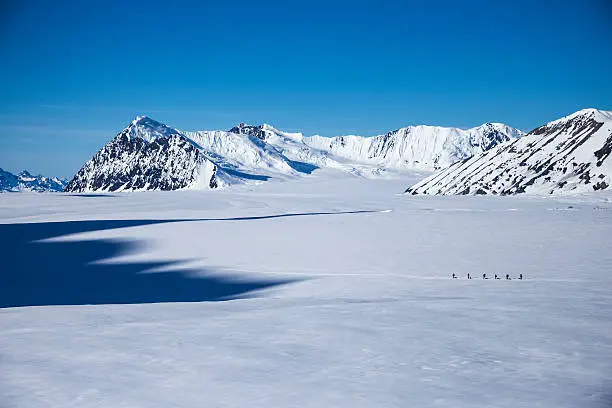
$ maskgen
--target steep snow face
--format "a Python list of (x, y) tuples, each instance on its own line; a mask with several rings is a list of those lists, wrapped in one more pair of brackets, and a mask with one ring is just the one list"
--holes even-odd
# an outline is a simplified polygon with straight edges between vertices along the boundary
[(196, 143), (210, 155), (216, 162), (224, 167), (239, 169), (247, 171), (252, 170), (263, 170), (264, 172), (292, 174), (296, 172), (288, 158), (284, 156), (275, 148), (256, 135), (234, 133), (222, 131), (200, 131), (196, 132), (184, 132), (184, 134)]
[(139, 117), (105, 146), (89, 161), (85, 164), (68, 184), (65, 190), (73, 192), (104, 191), (171, 190), (186, 188), (215, 188), (220, 186), (216, 165), (201, 151), (195, 143), (176, 130), (144, 117)]
[(319, 167), (323, 167), (344, 168), (345, 167), (329, 156), (328, 152), (324, 152), (305, 143), (306, 138), (300, 133), (283, 132), (267, 124), (254, 126), (241, 123), (228, 131), (231, 133), (256, 138), (264, 145), (269, 147), (284, 157), (287, 162), (292, 169), (300, 173), (309, 173)]
[(26, 170), (16, 175), (4, 170), (0, 168), (0, 192), (5, 191), (15, 192), (24, 191), (46, 192), (49, 191), (62, 191), (67, 183), (67, 180), (54, 177), (54, 178), (45, 177), (41, 175), (34, 176)]
[(574, 193), (608, 189), (612, 182), (612, 160), (610, 156), (612, 149), (612, 112), (593, 109), (585, 109), (535, 129), (525, 136), (513, 142), (500, 145), (480, 155), (456, 164), (420, 182), (405, 192), (413, 194), (494, 194), (503, 195), (525, 193), (535, 194)]
[(382, 135), (373, 137), (351, 136), (342, 136), (330, 138), (319, 136), (305, 137), (305, 144), (330, 153), (336, 156), (364, 163), (368, 163), (391, 168), (405, 168), (425, 170), (434, 170), (446, 167), (458, 161), (486, 151), (497, 145), (520, 137), (522, 132), (503, 124), (489, 123), (468, 130), (431, 126), (412, 126), (404, 128)]

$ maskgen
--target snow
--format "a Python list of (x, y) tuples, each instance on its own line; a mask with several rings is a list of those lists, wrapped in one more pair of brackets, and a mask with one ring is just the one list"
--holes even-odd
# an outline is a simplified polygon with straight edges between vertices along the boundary
[[(545, 199), (533, 197), (407, 196), (400, 193), (423, 175), (407, 173), (398, 178), (364, 179), (337, 170), (323, 169), (303, 178), (257, 186), (245, 185), (214, 191), (139, 192), (116, 194), (13, 194), (0, 197), (0, 232), (3, 247), (13, 248), (20, 235), (7, 235), (8, 227), (24, 228), (23, 223), (59, 222), (60, 236), (40, 234), (41, 244), (26, 244), (27, 253), (11, 251), (3, 255), (10, 270), (0, 268), (0, 405), (20, 407), (200, 407), (204, 406), (243, 407), (608, 407), (612, 377), (612, 246), (612, 195), (608, 192)], [(195, 288), (216, 277), (245, 282), (276, 281), (280, 283), (224, 301), (191, 302), (187, 299), (163, 302), (136, 300), (144, 291), (118, 268), (150, 262), (154, 270), (137, 273), (140, 280), (176, 276)], [(83, 279), (65, 280), (67, 265), (77, 266), (82, 247), (119, 239), (134, 244), (116, 252), (103, 252), (93, 266), (82, 267), (89, 274), (99, 270), (114, 276), (125, 303), (95, 302), (100, 291), (81, 286)], [(27, 307), (5, 307), (6, 299), (34, 300), (48, 297), (24, 299), (41, 284), (41, 293), (63, 293), (65, 300), (86, 299), (63, 307), (56, 302)], [(123, 228), (71, 230), (68, 220), (122, 220)], [(524, 274), (526, 280), (465, 280), (468, 271), (476, 278), (482, 274)], [(11, 274), (29, 272), (28, 265), (46, 265), (27, 281), (10, 280)], [(129, 224), (135, 220), (188, 220), (183, 222)], [(96, 288), (107, 288), (102, 274)]]

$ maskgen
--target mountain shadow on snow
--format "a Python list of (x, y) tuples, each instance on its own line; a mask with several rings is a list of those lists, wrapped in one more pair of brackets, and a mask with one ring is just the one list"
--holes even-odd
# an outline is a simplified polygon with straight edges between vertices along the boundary
[(178, 261), (149, 261), (115, 264), (97, 264), (96, 262), (132, 252), (145, 246), (143, 241), (111, 240), (99, 239), (95, 240), (60, 242), (40, 242), (44, 239), (76, 233), (175, 222), (166, 220), (99, 220), (92, 221), (52, 222), (16, 224), (0, 224), (0, 245), (5, 255), (0, 273), (0, 308), (31, 306), (64, 305), (127, 304), (170, 302), (185, 302), (218, 301), (251, 296), (253, 291), (269, 288), (290, 282), (278, 279), (259, 280), (225, 277), (213, 270), (191, 269), (177, 267)]
[(146, 249), (146, 241), (115, 239), (100, 239), (76, 241), (43, 241), (50, 238), (86, 232), (179, 222), (236, 221), (253, 221), (293, 217), (372, 213), (377, 211), (357, 210), (353, 211), (291, 213), (241, 217), (164, 220), (98, 220), (8, 224), (0, 224), (0, 247), (6, 255), (0, 273), (0, 308), (55, 305), (128, 304), (148, 303), (220, 301), (253, 296), (256, 291), (294, 282), (296, 279), (255, 279), (243, 277), (224, 277), (220, 271), (209, 269), (180, 268), (181, 261), (148, 261), (106, 264), (98, 262), (141, 250)]

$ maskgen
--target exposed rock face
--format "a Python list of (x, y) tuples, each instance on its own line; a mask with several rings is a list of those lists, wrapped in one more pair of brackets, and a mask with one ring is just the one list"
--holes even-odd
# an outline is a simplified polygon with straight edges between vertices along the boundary
[(230, 129), (229, 132), (232, 133), (252, 136), (264, 141), (266, 140), (267, 133), (263, 125), (256, 126), (248, 125), (244, 123), (240, 123), (240, 124)]
[(141, 190), (173, 190), (190, 187), (215, 188), (219, 186), (216, 175), (217, 167), (195, 144), (179, 132), (147, 118), (138, 118), (104, 147), (90, 160), (85, 164), (68, 184), (65, 190), (73, 192)]

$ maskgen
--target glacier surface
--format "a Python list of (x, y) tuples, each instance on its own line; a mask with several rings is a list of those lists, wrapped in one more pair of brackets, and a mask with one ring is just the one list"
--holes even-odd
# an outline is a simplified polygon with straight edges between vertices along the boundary
[[(0, 402), (6, 407), (126, 406), (175, 407), (323, 407), (608, 407), (611, 399), (612, 367), (612, 197), (608, 191), (569, 197), (411, 196), (401, 194), (405, 186), (418, 181), (423, 175), (407, 173), (398, 178), (374, 179), (358, 178), (336, 169), (321, 169), (308, 178), (258, 186), (245, 184), (218, 191), (139, 192), (116, 194), (14, 194), (2, 196), (0, 231), (31, 229), (36, 232), (21, 253), (8, 253), (10, 269), (0, 268), (3, 291), (21, 299), (29, 293), (45, 293), (36, 307), (0, 307)], [(524, 274), (525, 280), (466, 279), (466, 274)], [(193, 290), (212, 291), (220, 281), (227, 300), (213, 296), (205, 302)], [(133, 300), (145, 292), (152, 296), (116, 305), (109, 296), (120, 289)], [(163, 291), (141, 284), (160, 279), (168, 283)], [(63, 266), (79, 267), (79, 275), (67, 279)], [(43, 253), (49, 255), (47, 264), (34, 258)], [(32, 273), (27, 280), (17, 278), (25, 271)], [(14, 243), (14, 236), (3, 233), (3, 239)]]

